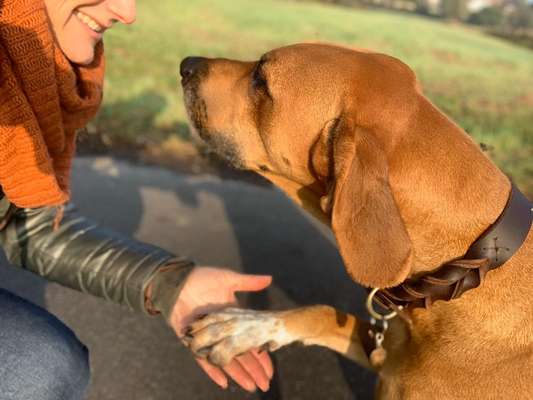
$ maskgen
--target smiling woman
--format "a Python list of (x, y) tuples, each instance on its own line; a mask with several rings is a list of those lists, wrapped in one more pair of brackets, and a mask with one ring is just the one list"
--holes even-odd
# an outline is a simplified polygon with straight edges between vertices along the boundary
[[(10, 263), (68, 287), (113, 301), (149, 315), (161, 314), (178, 336), (182, 336), (184, 327), (199, 314), (236, 302), (235, 291), (261, 290), (270, 284), (271, 278), (242, 275), (218, 268), (194, 267), (193, 263), (150, 244), (141, 243), (100, 226), (78, 214), (70, 199), (70, 171), (75, 151), (76, 131), (85, 126), (98, 110), (102, 99), (104, 67), (102, 39), (105, 32), (117, 22), (132, 24), (136, 17), (136, 0), (0, 0), (0, 245)], [(87, 349), (79, 342), (74, 333), (45, 310), (0, 289), (0, 398), (4, 400), (79, 400), (89, 381)], [(267, 391), (273, 371), (268, 353), (249, 352), (240, 356), (221, 370), (203, 359), (197, 362), (219, 386), (228, 387), (228, 375), (248, 391), (258, 388)]]
[(131, 0), (44, 0), (52, 28), (57, 42), (65, 55), (71, 62), (82, 65), (90, 64), (94, 58), (94, 51), (96, 44), (102, 40), (103, 34), (117, 22), (128, 24), (135, 22), (136, 16), (136, 0)]

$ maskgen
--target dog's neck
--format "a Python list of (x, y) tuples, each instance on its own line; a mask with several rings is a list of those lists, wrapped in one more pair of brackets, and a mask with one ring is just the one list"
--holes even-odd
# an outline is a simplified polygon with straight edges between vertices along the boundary
[[(423, 99), (423, 117), (411, 123), (407, 142), (398, 146), (407, 146), (390, 159), (390, 181), (414, 247), (415, 261), (410, 276), (422, 275), (427, 272), (435, 270), (448, 261), (462, 257), (481, 234), (496, 221), (506, 207), (511, 189), (510, 181), (483, 153), (474, 141), (427, 100)], [(434, 339), (442, 349), (444, 343), (455, 343), (459, 336), (475, 354), (481, 344), (477, 337), (482, 336), (487, 343), (492, 339), (497, 343), (531, 343), (533, 336), (530, 328), (533, 318), (530, 312), (533, 302), (530, 285), (533, 268), (533, 228), (516, 254), (501, 267), (487, 273), (481, 286), (467, 292), (459, 298), (448, 302), (438, 301), (427, 310), (418, 309), (411, 314), (415, 328), (412, 332), (413, 340), (430, 346)]]
[(500, 216), (508, 200), (511, 186), (509, 180), (482, 152), (479, 147), (467, 134), (444, 115), (425, 98), (420, 97), (418, 117), (412, 119), (406, 127), (408, 131), (399, 143), (389, 160), (389, 177), (392, 188), (413, 245), (415, 258), (411, 276), (434, 270), (444, 263), (465, 254), (472, 243)]

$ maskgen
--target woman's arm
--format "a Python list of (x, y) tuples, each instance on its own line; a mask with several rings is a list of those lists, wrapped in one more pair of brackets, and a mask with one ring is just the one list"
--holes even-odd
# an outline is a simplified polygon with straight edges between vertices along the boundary
[[(5, 197), (0, 202), (0, 243), (11, 263), (29, 270), (50, 280), (83, 292), (92, 294), (149, 314), (161, 313), (178, 336), (182, 335), (183, 327), (201, 312), (205, 312), (235, 303), (235, 291), (250, 291), (261, 290), (270, 284), (271, 277), (242, 275), (218, 268), (195, 268), (193, 273), (193, 263), (175, 256), (155, 246), (139, 242), (105, 228), (78, 214), (74, 206), (70, 203), (64, 207), (61, 223), (54, 229), (58, 207), (23, 209), (10, 206)], [(227, 387), (226, 373), (246, 390), (254, 391), (257, 386), (266, 391), (273, 373), (272, 364), (267, 353), (249, 352), (234, 360), (222, 370), (203, 360), (197, 360), (203, 370), (220, 386)]]
[[(172, 254), (155, 246), (139, 242), (100, 226), (96, 223), (80, 215), (72, 204), (64, 206), (64, 213), (60, 224), (54, 230), (54, 222), (58, 208), (48, 207), (32, 209), (15, 209), (9, 217), (9, 221), (0, 232), (0, 244), (4, 249), (9, 260), (12, 264), (29, 270), (48, 279), (77, 290), (95, 295), (143, 312), (154, 311), (171, 307), (178, 294), (178, 289), (193, 265), (190, 261), (177, 258)], [(158, 281), (152, 284), (151, 296), (155, 301), (148, 301), (150, 310), (146, 309), (145, 290), (154, 277)], [(157, 274), (161, 270), (167, 271), (163, 274)]]

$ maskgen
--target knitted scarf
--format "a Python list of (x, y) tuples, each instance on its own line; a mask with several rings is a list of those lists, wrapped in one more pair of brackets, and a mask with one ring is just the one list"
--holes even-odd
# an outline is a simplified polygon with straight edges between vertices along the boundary
[(70, 169), (75, 150), (76, 131), (84, 126), (95, 114), (101, 102), (104, 70), (103, 48), (101, 44), (97, 46), (94, 63), (88, 67), (75, 66), (70, 63), (56, 44), (48, 20), (43, 0), (0, 0), (0, 186), (7, 198), (18, 207), (29, 208), (64, 204), (70, 198)]

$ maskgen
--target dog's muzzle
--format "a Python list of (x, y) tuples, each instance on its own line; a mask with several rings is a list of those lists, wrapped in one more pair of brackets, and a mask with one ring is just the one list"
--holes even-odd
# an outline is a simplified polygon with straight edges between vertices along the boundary
[(180, 70), (181, 82), (183, 90), (186, 109), (192, 124), (202, 139), (206, 140), (205, 125), (207, 121), (206, 103), (199, 97), (198, 92), (202, 78), (207, 75), (208, 65), (208, 59), (201, 57), (186, 57), (180, 64)]
[(203, 72), (207, 70), (207, 59), (202, 57), (185, 57), (180, 64), (180, 74), (182, 78), (182, 85), (185, 87), (189, 82), (193, 81)]

